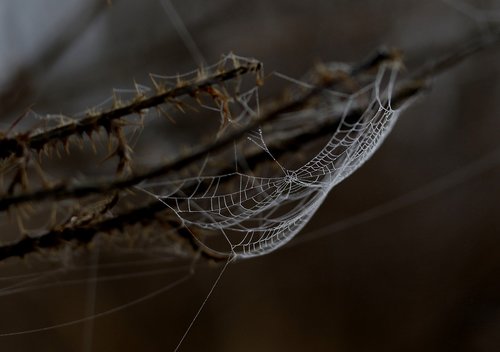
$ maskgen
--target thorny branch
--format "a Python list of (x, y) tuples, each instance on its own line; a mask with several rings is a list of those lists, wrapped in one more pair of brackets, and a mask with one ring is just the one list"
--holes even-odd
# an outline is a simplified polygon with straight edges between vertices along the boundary
[(84, 134), (91, 135), (96, 129), (103, 128), (110, 134), (113, 121), (132, 114), (140, 114), (144, 111), (150, 108), (156, 107), (167, 102), (172, 99), (187, 95), (196, 95), (213, 85), (236, 78), (249, 72), (254, 72), (259, 69), (259, 63), (252, 64), (244, 64), (233, 69), (223, 72), (191, 84), (185, 84), (175, 88), (161, 91), (161, 87), (159, 93), (149, 97), (139, 97), (134, 101), (128, 104), (110, 110), (95, 114), (91, 114), (83, 119), (31, 135), (29, 134), (21, 134), (11, 138), (5, 137), (0, 139), (0, 159), (5, 159), (12, 155), (21, 156), (26, 149), (34, 151), (42, 151), (47, 144), (57, 142), (67, 143), (68, 139), (72, 136), (81, 136)]

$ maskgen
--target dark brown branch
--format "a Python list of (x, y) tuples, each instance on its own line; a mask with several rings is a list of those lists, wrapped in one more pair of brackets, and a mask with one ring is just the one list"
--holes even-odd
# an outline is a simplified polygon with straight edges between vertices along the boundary
[[(158, 219), (161, 213), (165, 213), (167, 209), (163, 203), (155, 201), (146, 205), (106, 219), (91, 223), (87, 223), (53, 229), (37, 237), (30, 237), (26, 236), (19, 241), (11, 244), (0, 246), (0, 262), (9, 258), (18, 257), (23, 257), (31, 253), (40, 252), (47, 250), (56, 250), (65, 245), (70, 243), (75, 246), (80, 246), (85, 245), (92, 241), (97, 234), (104, 233), (111, 234), (115, 232), (123, 232), (126, 228), (139, 224), (143, 226), (148, 226), (154, 221)], [(218, 262), (219, 261), (227, 260), (231, 255), (218, 253), (200, 245), (194, 238), (192, 233), (186, 228), (181, 226), (176, 220), (167, 220), (166, 224), (172, 228), (176, 228), (177, 235), (185, 240), (192, 250), (201, 254), (201, 256), (209, 260)]]

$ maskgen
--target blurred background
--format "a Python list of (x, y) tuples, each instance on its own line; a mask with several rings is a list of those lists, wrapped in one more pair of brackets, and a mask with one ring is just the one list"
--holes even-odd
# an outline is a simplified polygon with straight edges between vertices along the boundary
[[(229, 265), (179, 349), (185, 351), (500, 351), (500, 182), (500, 51), (497, 47), (477, 54), (432, 82), (431, 88), (403, 113), (389, 138), (371, 160), (334, 190), (295, 242), (269, 255)], [(133, 88), (133, 82), (147, 82), (149, 72), (171, 75), (192, 70), (198, 65), (159, 1), (3, 0), (0, 4), (0, 130), (5, 130), (28, 107), (41, 114), (79, 112), (108, 98), (112, 88)], [(379, 1), (315, 0), (309, 1), (171, 0), (207, 63), (217, 62), (222, 54), (230, 52), (264, 61), (266, 72), (276, 71), (299, 78), (318, 62), (356, 62), (383, 45), (402, 49), (408, 72), (449, 52), (473, 36), (488, 33), (488, 20), (500, 19), (500, 3), (493, 1)], [(0, 337), (0, 351), (173, 351), (222, 270), (220, 266), (201, 265), (189, 280), (141, 303), (88, 322), (26, 335)], [(142, 263), (146, 271), (183, 267), (183, 271), (158, 275), (138, 275), (128, 279), (97, 284), (94, 298), (88, 284), (35, 289), (0, 298), (0, 333), (44, 327), (84, 317), (90, 309), (103, 312), (176, 282), (189, 268), (189, 261), (174, 260)], [(191, 136), (196, 119), (187, 117), (164, 131), (166, 140), (181, 144)], [(38, 271), (38, 262), (25, 259), (1, 264), (2, 278)], [(0, 232), (2, 242), (10, 238), (10, 226), (4, 218)], [(58, 272), (43, 282), (57, 283), (61, 278)], [(80, 260), (92, 264), (92, 253)], [(63, 279), (79, 279), (73, 271)], [(71, 175), (68, 163), (60, 167)], [(262, 97), (274, 94), (272, 86)], [(125, 264), (118, 273), (127, 273)]]

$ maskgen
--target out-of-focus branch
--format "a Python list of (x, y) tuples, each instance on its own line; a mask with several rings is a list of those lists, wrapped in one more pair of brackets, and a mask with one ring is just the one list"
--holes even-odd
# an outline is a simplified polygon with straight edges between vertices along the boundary
[(409, 80), (413, 80), (426, 79), (438, 76), (461, 63), (468, 58), (484, 50), (500, 45), (500, 28), (497, 28), (486, 35), (484, 35), (470, 39), (467, 43), (451, 54), (444, 55), (443, 57), (424, 65), (419, 69), (416, 70)]
[(106, 0), (93, 0), (90, 4), (87, 9), (79, 13), (65, 26), (65, 30), (60, 30), (56, 36), (38, 54), (31, 57), (29, 61), (17, 69), (0, 93), (0, 117), (4, 116), (19, 106), (26, 104), (33, 92), (33, 85), (39, 76), (52, 67), (58, 60), (85, 31), (95, 20), (107, 5)]

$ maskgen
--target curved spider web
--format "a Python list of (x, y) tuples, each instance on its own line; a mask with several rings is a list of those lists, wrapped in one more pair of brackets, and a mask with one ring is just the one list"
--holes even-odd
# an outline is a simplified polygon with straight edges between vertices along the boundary
[[(265, 177), (237, 171), (213, 176), (202, 176), (162, 182), (143, 186), (144, 190), (168, 206), (188, 228), (216, 231), (220, 232), (230, 247), (229, 253), (237, 257), (246, 258), (266, 254), (286, 244), (305, 226), (320, 206), (331, 189), (358, 169), (377, 149), (391, 130), (399, 114), (399, 110), (391, 108), (391, 95), (397, 71), (396, 65), (383, 64), (368, 83), (354, 93), (348, 94), (329, 90), (324, 92), (313, 106), (282, 118), (276, 125), (285, 128), (289, 127), (300, 132), (301, 124), (318, 122), (340, 115), (338, 127), (324, 147), (305, 164), (297, 168), (286, 168), (277, 161), (267, 147), (261, 129), (249, 139), (266, 152), (279, 167), (280, 175)], [(154, 187), (162, 186), (162, 192), (148, 191)], [(352, 118), (351, 113), (362, 108), (356, 118)]]

